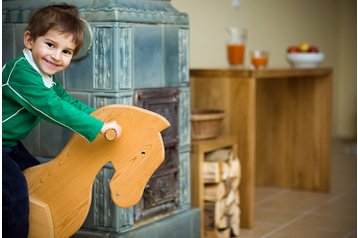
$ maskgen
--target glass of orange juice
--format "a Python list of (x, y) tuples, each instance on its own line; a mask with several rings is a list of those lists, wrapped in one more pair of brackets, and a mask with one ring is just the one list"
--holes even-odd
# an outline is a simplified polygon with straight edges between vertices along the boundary
[(230, 65), (242, 65), (244, 64), (245, 48), (247, 33), (246, 29), (240, 29), (236, 27), (228, 27), (227, 30), (228, 34), (227, 49), (227, 55), (228, 61)]
[(262, 69), (266, 68), (268, 63), (269, 57), (269, 52), (264, 50), (253, 50), (252, 52), (251, 50), (250, 56), (251, 60), (251, 64), (257, 69)]

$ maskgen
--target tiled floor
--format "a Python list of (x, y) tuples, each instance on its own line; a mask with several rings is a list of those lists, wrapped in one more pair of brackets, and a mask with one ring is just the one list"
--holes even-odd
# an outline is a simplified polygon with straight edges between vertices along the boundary
[(257, 187), (255, 197), (255, 226), (251, 229), (241, 229), (239, 238), (343, 238), (350, 238), (357, 237), (357, 167), (356, 142), (351, 142), (339, 140), (334, 140), (332, 146), (331, 181), (331, 189), (329, 193), (312, 192), (299, 190), (287, 189), (268, 187)]

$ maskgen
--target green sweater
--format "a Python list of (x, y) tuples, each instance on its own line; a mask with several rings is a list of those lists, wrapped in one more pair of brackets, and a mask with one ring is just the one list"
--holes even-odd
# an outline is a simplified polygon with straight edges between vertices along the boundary
[(9, 62), (3, 67), (2, 78), (2, 142), (3, 146), (14, 146), (18, 140), (25, 138), (41, 119), (45, 120), (71, 130), (78, 133), (91, 142), (97, 137), (104, 123), (101, 121), (89, 115), (94, 109), (79, 101), (71, 97), (64, 89), (57, 80), (46, 75), (42, 75), (34, 62), (30, 51), (24, 50), (20, 57)]

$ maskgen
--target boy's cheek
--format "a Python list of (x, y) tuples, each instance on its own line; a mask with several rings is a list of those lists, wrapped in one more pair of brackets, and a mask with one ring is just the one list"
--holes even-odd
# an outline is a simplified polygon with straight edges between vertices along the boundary
[(63, 65), (64, 67), (64, 69), (68, 67), (72, 61), (72, 56), (71, 58), (65, 61)]

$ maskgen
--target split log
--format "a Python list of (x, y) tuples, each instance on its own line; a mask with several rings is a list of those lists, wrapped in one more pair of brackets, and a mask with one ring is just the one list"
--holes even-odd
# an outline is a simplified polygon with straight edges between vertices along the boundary
[[(205, 230), (213, 230), (217, 229), (218, 225), (222, 227), (224, 222), (222, 218), (224, 217), (226, 213), (225, 208), (226, 210), (226, 206), (225, 199), (215, 202), (205, 202), (204, 205), (204, 226)], [(225, 227), (222, 228), (227, 228), (227, 223)]]
[(219, 149), (212, 152), (207, 153), (205, 156), (205, 160), (208, 161), (227, 161), (231, 158), (233, 157), (233, 152), (231, 148), (222, 148), (224, 149)]
[(226, 193), (226, 189), (224, 183), (225, 182), (221, 182), (217, 184), (214, 184), (206, 185), (204, 191), (204, 200), (207, 201), (211, 201), (213, 202), (218, 201), (225, 197)]
[(221, 171), (221, 163), (219, 162), (213, 162), (209, 161), (211, 162), (204, 162), (203, 165), (203, 175), (204, 183), (219, 183), (221, 180), (222, 182)]

